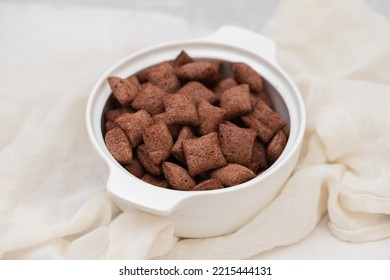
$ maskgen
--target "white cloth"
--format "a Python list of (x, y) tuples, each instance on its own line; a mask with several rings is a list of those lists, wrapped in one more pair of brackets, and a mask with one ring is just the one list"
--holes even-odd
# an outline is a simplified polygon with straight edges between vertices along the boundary
[[(284, 0), (263, 32), (278, 43), (278, 60), (296, 82), (302, 92), (307, 110), (308, 122), (303, 149), (298, 165), (278, 198), (249, 223), (233, 234), (209, 239), (179, 239), (174, 236), (172, 223), (156, 216), (138, 212), (122, 213), (104, 191), (105, 183), (100, 177), (85, 129), (84, 120), (86, 101), (92, 86), (104, 70), (131, 49), (150, 43), (144, 38), (137, 38), (135, 30), (129, 30), (129, 38), (123, 40), (121, 31), (113, 31), (118, 41), (128, 44), (129, 48), (114, 49), (115, 43), (103, 49), (90, 46), (83, 51), (68, 51), (56, 43), (48, 50), (57, 49), (45, 61), (32, 61), (1, 75), (0, 83), (0, 257), (7, 259), (85, 259), (102, 258), (115, 259), (174, 258), (197, 259), (237, 259), (246, 258), (275, 247), (299, 242), (313, 230), (324, 213), (328, 212), (330, 230), (341, 240), (358, 242), (390, 238), (390, 127), (387, 123), (389, 118), (390, 90), (390, 25), (388, 20), (373, 12), (360, 0), (335, 1)], [(18, 60), (17, 50), (12, 49), (14, 41), (26, 39), (17, 37), (9, 25), (0, 24), (0, 34), (8, 39), (8, 50), (3, 46), (1, 58), (8, 62), (13, 57)], [(165, 31), (167, 40), (179, 21), (183, 27), (177, 37), (185, 38), (188, 34), (185, 25), (178, 19), (171, 21), (160, 16), (158, 27)], [(105, 26), (106, 30), (103, 34), (111, 34), (118, 22), (114, 21), (96, 22), (97, 28)], [(2, 4), (0, 9), (2, 24), (7, 22), (6, 14), (12, 7)], [(115, 16), (115, 11), (106, 12), (105, 16)], [(69, 36), (74, 40), (83, 38), (82, 31), (78, 38)], [(149, 21), (150, 31), (156, 25)], [(102, 42), (111, 39), (102, 35)], [(144, 23), (146, 18), (141, 17), (138, 21)], [(33, 23), (30, 32), (34, 32)]]

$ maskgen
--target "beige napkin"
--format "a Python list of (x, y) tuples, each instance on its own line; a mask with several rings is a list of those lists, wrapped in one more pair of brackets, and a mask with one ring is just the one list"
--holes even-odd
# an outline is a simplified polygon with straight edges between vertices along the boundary
[(372, 11), (360, 0), (335, 1), (284, 0), (263, 33), (275, 40), (278, 45), (277, 57), (281, 64), (293, 78), (302, 92), (307, 109), (308, 123), (300, 161), (279, 197), (249, 223), (233, 234), (209, 239), (178, 239), (174, 236), (172, 223), (156, 216), (137, 212), (121, 213), (104, 191), (105, 185), (98, 172), (85, 130), (84, 113), (89, 92), (95, 80), (111, 63), (127, 52), (122, 50), (110, 55), (104, 52), (75, 53), (42, 62), (38, 65), (0, 77), (0, 230), (0, 258), (43, 259), (64, 258), (83, 259), (99, 258), (120, 259), (124, 258), (139, 259), (147, 258), (230, 259), (246, 258), (278, 246), (293, 244), (303, 239), (313, 230), (324, 213), (328, 212), (330, 230), (341, 240), (358, 242), (390, 238), (390, 133), (388, 104), (390, 104), (390, 22)]

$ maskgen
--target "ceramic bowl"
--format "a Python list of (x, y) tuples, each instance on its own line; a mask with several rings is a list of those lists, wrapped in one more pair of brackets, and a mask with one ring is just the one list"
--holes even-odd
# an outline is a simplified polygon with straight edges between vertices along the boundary
[[(276, 197), (289, 177), (297, 162), (302, 144), (306, 119), (304, 105), (299, 91), (291, 79), (279, 65), (275, 57), (275, 44), (269, 39), (257, 33), (231, 26), (225, 26), (205, 38), (162, 44), (133, 53), (117, 63), (100, 78), (93, 89), (88, 102), (86, 116), (87, 129), (92, 145), (100, 156), (102, 163), (104, 167), (102, 171), (107, 179), (107, 190), (112, 196), (117, 205), (124, 211), (144, 211), (172, 221), (174, 225), (175, 234), (182, 237), (201, 238), (222, 235), (235, 231), (247, 223)], [(275, 109), (283, 118), (290, 130), (288, 142), (282, 154), (274, 164), (260, 175), (249, 181), (232, 187), (216, 190), (189, 192), (160, 188), (149, 184), (137, 178), (128, 172), (112, 157), (105, 144), (102, 129), (102, 117), (108, 99), (111, 93), (107, 80), (107, 76), (115, 76), (126, 77), (166, 60), (173, 60), (184, 49), (193, 58), (212, 59), (234, 62), (243, 62), (248, 64), (263, 77), (266, 89), (274, 104)]]

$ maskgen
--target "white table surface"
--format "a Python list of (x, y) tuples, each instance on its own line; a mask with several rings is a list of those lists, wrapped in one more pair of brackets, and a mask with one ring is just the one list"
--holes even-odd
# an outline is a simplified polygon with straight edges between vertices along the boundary
[[(37, 20), (36, 25), (44, 26), (46, 20), (55, 19), (52, 23), (56, 28), (67, 30), (66, 17), (72, 16), (73, 20), (84, 22), (88, 21), (89, 12), (79, 16), (80, 11), (91, 10), (95, 18), (99, 13), (99, 11), (119, 8), (134, 11), (154, 11), (165, 14), (166, 18), (173, 17), (177, 19), (182, 18), (184, 26), (178, 26), (175, 36), (199, 37), (207, 34), (219, 27), (226, 24), (232, 24), (259, 31), (271, 16), (279, 1), (255, 0), (228, 1), (220, 0), (216, 1), (202, 0), (191, 1), (169, 0), (164, 1), (152, 0), (135, 0), (131, 1), (121, 0), (110, 1), (106, 0), (91, 0), (29, 1), (2, 1), (0, 4), (7, 4), (7, 12), (12, 11), (12, 5), (22, 5), (23, 9), (15, 15), (13, 28), (20, 34), (27, 36), (27, 31), (22, 31), (23, 20)], [(356, 244), (340, 241), (332, 235), (327, 226), (328, 217), (326, 215), (311, 234), (296, 244), (285, 247), (276, 248), (267, 252), (260, 253), (252, 258), (257, 259), (390, 259), (390, 239), (381, 240), (374, 242)], [(78, 37), (70, 38), (70, 44), (65, 43), (53, 49), (44, 44), (45, 40), (55, 39), (58, 35), (50, 28), (39, 33), (40, 38), (32, 38), (28, 44), (22, 45), (16, 42), (7, 42), (3, 36), (0, 48), (3, 54), (1, 56), (0, 74), (35, 62), (42, 58), (57, 54), (68, 50), (77, 49), (72, 43), (72, 39), (77, 41)], [(385, 16), (390, 17), (390, 0), (369, 0), (369, 5)], [(145, 36), (143, 44), (147, 45), (170, 39), (166, 33), (160, 38), (157, 33), (151, 37)], [(78, 47), (88, 49), (89, 44), (99, 43), (101, 39), (97, 34), (89, 36), (88, 41)], [(46, 4), (54, 14), (48, 15), (40, 13)], [(0, 23), (8, 24), (11, 19), (3, 14)], [(37, 1), (40, 8), (35, 8)], [(17, 50), (18, 56), (12, 55)], [(126, 39), (122, 42), (126, 45)]]

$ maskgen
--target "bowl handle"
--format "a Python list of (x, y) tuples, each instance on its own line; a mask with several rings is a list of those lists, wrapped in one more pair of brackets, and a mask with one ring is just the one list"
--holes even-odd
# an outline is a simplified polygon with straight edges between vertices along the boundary
[(277, 64), (276, 57), (276, 44), (270, 39), (258, 33), (234, 26), (224, 26), (219, 29), (213, 33), (203, 38), (208, 41), (219, 42), (226, 44), (234, 45), (260, 55), (269, 60)]
[(131, 205), (138, 209), (143, 210), (158, 215), (167, 216), (177, 209), (183, 207), (190, 196), (187, 192), (174, 190), (170, 191), (156, 186), (153, 186), (137, 178), (130, 174), (126, 174), (125, 171), (120, 169), (116, 166), (111, 166), (110, 169), (107, 182), (107, 191), (113, 195), (119, 203), (123, 202), (122, 205)]

